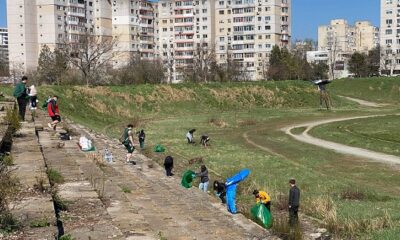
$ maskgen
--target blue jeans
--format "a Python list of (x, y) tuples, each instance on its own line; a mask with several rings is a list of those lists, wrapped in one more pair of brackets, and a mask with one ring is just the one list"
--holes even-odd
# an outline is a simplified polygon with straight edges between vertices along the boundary
[(208, 190), (208, 188), (209, 182), (204, 182), (206, 183), (200, 183), (199, 185), (199, 189), (204, 192), (207, 192)]

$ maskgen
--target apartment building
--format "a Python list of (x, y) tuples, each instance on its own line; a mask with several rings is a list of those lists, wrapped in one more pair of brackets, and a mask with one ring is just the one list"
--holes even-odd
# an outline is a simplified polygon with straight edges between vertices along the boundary
[(400, 75), (400, 0), (381, 0), (381, 13), (380, 26), (381, 32), (380, 36), (381, 56), (381, 73), (387, 75)]
[(366, 21), (357, 21), (354, 26), (349, 24), (346, 20), (342, 19), (336, 19), (331, 21), (329, 25), (325, 26), (319, 26), (318, 31), (318, 50), (329, 50), (333, 49), (338, 52), (349, 53), (357, 52), (361, 52), (366, 53), (379, 45), (379, 28), (373, 26), (370, 22)]
[(124, 65), (129, 61), (131, 57), (136, 57), (140, 56), (141, 59), (148, 60), (153, 60), (158, 56), (156, 42), (157, 38), (155, 29), (157, 25), (156, 12), (156, 4), (149, 1), (114, 0), (112, 4), (112, 22), (113, 36), (119, 40), (115, 48), (116, 58), (114, 66), (118, 67)]
[(234, 61), (241, 69), (245, 77), (252, 80), (265, 79), (269, 55), (274, 45), (290, 48), (291, 32), (291, 0), (220, 0), (216, 2), (216, 18), (215, 22), (216, 28), (216, 51), (219, 64), (225, 64), (229, 61)]
[(7, 28), (0, 28), (0, 61), (4, 62), (8, 62), (8, 42), (8, 32)]
[(145, 59), (153, 59), (156, 55), (154, 50), (155, 46), (154, 31), (155, 16), (152, 2), (147, 0), (46, 0), (7, 0), (8, 23), (9, 27), (10, 59), (10, 67), (20, 68), (24, 72), (36, 70), (42, 45), (46, 45), (53, 49), (67, 43), (78, 43), (82, 35), (91, 34), (105, 38), (118, 37), (118, 43), (113, 52), (117, 55), (123, 52), (121, 58), (117, 60), (116, 65), (126, 64), (132, 52), (137, 53)]
[(348, 62), (351, 56), (355, 52), (367, 53), (371, 50), (379, 46), (379, 29), (367, 21), (358, 21), (353, 25), (348, 24), (347, 20), (340, 19), (331, 20), (330, 25), (319, 26), (318, 31), (318, 50), (315, 54), (321, 53), (328, 52), (328, 65), (334, 69), (330, 71), (331, 75), (330, 78), (341, 78), (348, 77), (350, 74), (348, 70)]
[(168, 73), (168, 81), (173, 82), (183, 80), (183, 72), (192, 65), (196, 49), (200, 48), (210, 50), (214, 48), (215, 31), (214, 16), (215, 0), (160, 0), (158, 3), (158, 35), (159, 53), (164, 63), (166, 64)]

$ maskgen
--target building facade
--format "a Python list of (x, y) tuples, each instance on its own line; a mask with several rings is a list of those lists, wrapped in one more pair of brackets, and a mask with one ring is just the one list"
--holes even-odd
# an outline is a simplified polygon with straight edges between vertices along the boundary
[(8, 29), (6, 28), (0, 28), (0, 61), (4, 63), (4, 62), (8, 62), (9, 55), (8, 50)]
[(330, 78), (343, 78), (349, 76), (348, 66), (348, 62), (353, 53), (358, 52), (368, 54), (369, 51), (379, 46), (379, 29), (367, 21), (359, 21), (355, 22), (355, 25), (350, 25), (345, 19), (336, 19), (331, 21), (329, 25), (323, 26), (319, 26), (318, 31), (318, 51), (326, 51), (329, 53), (328, 60), (328, 64), (330, 68)]
[(154, 11), (152, 2), (145, 0), (133, 1), (125, 0), (30, 0), (7, 0), (8, 23), (9, 27), (10, 59), (11, 67), (19, 68), (24, 72), (36, 70), (41, 47), (46, 45), (53, 49), (67, 43), (78, 43), (81, 37), (87, 34), (94, 35), (104, 38), (118, 37), (118, 43), (114, 50), (115, 55), (121, 55), (121, 60), (116, 61), (116, 65), (127, 62), (131, 53), (136, 53), (145, 58), (154, 58), (155, 54), (154, 24), (155, 20)]
[(381, 0), (381, 13), (380, 26), (381, 32), (380, 36), (381, 56), (381, 74), (388, 75), (400, 75), (400, 7), (400, 3), (396, 0)]
[(214, 48), (215, 30), (215, 9), (215, 0), (202, 0), (198, 1), (190, 0), (160, 0), (158, 3), (158, 37), (159, 53), (162, 60), (167, 67), (167, 77), (169, 82), (183, 81), (185, 69), (190, 68), (196, 53), (200, 49), (206, 49), (210, 50)]
[(227, 0), (216, 1), (215, 13), (216, 39), (215, 37), (217, 58), (219, 64), (226, 64), (231, 61), (236, 63), (243, 73), (243, 77), (251, 80), (266, 79), (266, 71), (270, 52), (275, 44), (281, 47), (290, 47), (291, 33), (291, 0), (271, 0), (267, 1), (259, 0), (237, 0), (233, 1)]

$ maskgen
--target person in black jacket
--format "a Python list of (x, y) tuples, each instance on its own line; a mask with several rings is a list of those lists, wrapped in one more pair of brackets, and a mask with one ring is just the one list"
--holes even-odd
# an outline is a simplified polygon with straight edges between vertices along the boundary
[(224, 205), (226, 202), (226, 188), (225, 183), (221, 182), (220, 182), (216, 180), (215, 182), (214, 180), (214, 183), (213, 188), (216, 194), (221, 200)]
[(289, 193), (289, 222), (290, 226), (295, 226), (298, 222), (298, 213), (300, 198), (300, 189), (296, 186), (296, 182), (295, 179), (291, 179), (290, 178), (289, 183), (291, 187)]
[(173, 165), (173, 158), (170, 156), (168, 156), (165, 158), (164, 165), (166, 171), (166, 175), (169, 176), (173, 176), (174, 174), (172, 173)]
[(144, 131), (143, 129), (136, 134), (138, 134), (138, 138), (141, 150), (142, 149), (144, 149), (145, 138), (146, 136)]

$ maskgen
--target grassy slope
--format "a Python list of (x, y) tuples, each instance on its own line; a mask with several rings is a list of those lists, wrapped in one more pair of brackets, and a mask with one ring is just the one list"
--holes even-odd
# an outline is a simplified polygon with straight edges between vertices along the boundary
[[(42, 96), (55, 93), (61, 96), (60, 105), (61, 114), (96, 130), (105, 132), (111, 136), (119, 136), (123, 125), (131, 121), (133, 117), (138, 115), (145, 120), (140, 123), (147, 130), (149, 148), (159, 142), (167, 147), (167, 154), (172, 154), (177, 162), (177, 173), (187, 168), (187, 160), (194, 157), (203, 156), (211, 169), (223, 178), (244, 167), (248, 167), (253, 171), (249, 180), (240, 186), (239, 202), (243, 208), (253, 201), (251, 194), (254, 187), (265, 189), (272, 194), (274, 202), (278, 202), (278, 196), (287, 194), (287, 178), (296, 177), (303, 192), (303, 210), (314, 217), (325, 218), (319, 214), (325, 211), (315, 211), (321, 196), (332, 198), (338, 215), (338, 221), (343, 223), (354, 219), (360, 222), (364, 219), (375, 219), (384, 215), (385, 209), (390, 210), (391, 217), (398, 224), (400, 220), (400, 193), (392, 183), (400, 181), (400, 176), (398, 172), (383, 165), (368, 163), (296, 142), (279, 131), (279, 127), (296, 122), (306, 121), (311, 119), (366, 114), (370, 111), (335, 96), (342, 87), (336, 82), (330, 85), (336, 112), (315, 111), (319, 104), (317, 95), (313, 86), (303, 82), (261, 82), (263, 83), (193, 85), (187, 84), (168, 86), (158, 86), (148, 85), (119, 87), (105, 87), (89, 89), (78, 87), (39, 87)], [(212, 146), (208, 149), (185, 144), (184, 134), (191, 127), (198, 128), (196, 139), (202, 133), (208, 133), (212, 139)], [(344, 200), (339, 197), (342, 192), (355, 187), (367, 195), (362, 201)], [(388, 236), (395, 234), (396, 228), (380, 232), (375, 230), (367, 231), (361, 236), (366, 237), (373, 233), (375, 239), (384, 239)], [(278, 154), (264, 151), (249, 144), (242, 136), (247, 132), (250, 139)], [(340, 94), (356, 97), (345, 86)], [(210, 123), (211, 118), (219, 121), (224, 127)], [(351, 82), (352, 86), (365, 84), (363, 80), (359, 82)], [(162, 159), (163, 155), (153, 155), (158, 159)]]

